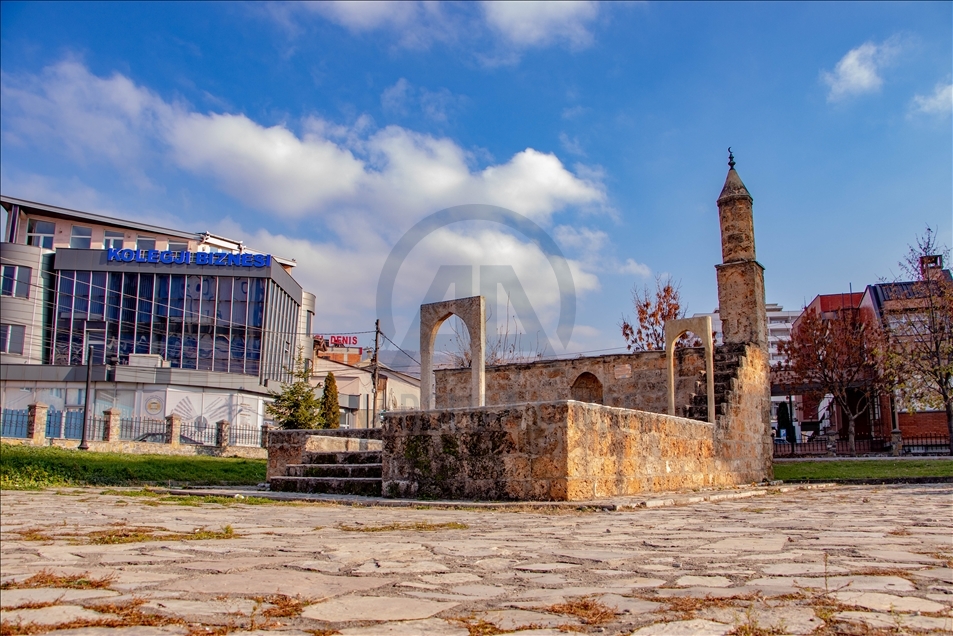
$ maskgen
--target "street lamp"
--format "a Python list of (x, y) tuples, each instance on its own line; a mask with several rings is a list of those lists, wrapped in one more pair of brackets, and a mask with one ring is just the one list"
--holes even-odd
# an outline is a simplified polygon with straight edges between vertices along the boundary
[(87, 348), (86, 377), (86, 381), (84, 401), (84, 417), (83, 421), (81, 441), (78, 449), (83, 450), (88, 450), (89, 446), (87, 440), (87, 430), (89, 415), (89, 401), (91, 378), (91, 367), (93, 351), (93, 347), (90, 343)]

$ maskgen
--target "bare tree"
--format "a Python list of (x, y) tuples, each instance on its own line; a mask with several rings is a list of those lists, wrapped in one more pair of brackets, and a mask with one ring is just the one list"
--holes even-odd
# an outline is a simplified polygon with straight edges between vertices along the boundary
[(845, 308), (838, 311), (833, 318), (825, 319), (814, 309), (807, 310), (798, 321), (789, 341), (778, 343), (779, 352), (787, 358), (776, 367), (781, 384), (793, 391), (807, 392), (811, 390), (831, 395), (848, 420), (848, 441), (850, 454), (856, 454), (856, 420), (868, 410), (889, 376), (884, 373), (884, 336), (876, 321), (858, 309)]
[[(505, 323), (497, 328), (495, 334), (491, 335), (488, 330), (484, 359), (487, 366), (529, 362), (542, 359), (544, 348), (537, 333), (535, 345), (531, 348), (524, 348), (523, 334), (517, 329), (516, 317), (509, 314), (510, 302), (507, 298), (507, 309)], [(448, 366), (453, 368), (470, 367), (472, 363), (471, 355), (470, 334), (461, 320), (454, 315), (448, 321), (454, 335), (452, 348), (445, 351), (448, 357)], [(491, 323), (492, 316), (488, 313), (485, 319), (487, 326)]]
[(891, 367), (897, 376), (900, 398), (907, 404), (922, 404), (945, 411), (947, 427), (953, 454), (953, 281), (948, 270), (943, 270), (943, 260), (950, 257), (949, 249), (938, 245), (933, 228), (927, 227), (925, 233), (917, 239), (900, 265), (904, 280), (883, 286), (888, 297), (883, 300), (882, 315), (885, 330), (889, 336), (891, 357), (888, 371)]
[[(632, 290), (632, 300), (637, 319), (631, 323), (625, 315), (620, 326), (628, 351), (664, 350), (665, 345), (664, 326), (666, 321), (685, 317), (686, 311), (682, 308), (680, 294), (680, 283), (672, 280), (670, 276), (663, 278), (659, 275), (655, 280), (656, 288), (653, 293), (646, 284), (641, 290), (635, 285)], [(676, 342), (676, 347), (700, 346), (700, 340), (685, 334)]]

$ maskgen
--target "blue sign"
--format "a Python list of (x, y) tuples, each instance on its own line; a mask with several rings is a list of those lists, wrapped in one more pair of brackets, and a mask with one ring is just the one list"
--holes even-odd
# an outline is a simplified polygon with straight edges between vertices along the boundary
[(190, 252), (186, 251), (176, 252), (171, 251), (122, 249), (111, 248), (107, 250), (107, 262), (128, 262), (217, 266), (250, 267), (261, 268), (270, 266), (272, 261), (272, 255), (254, 254), (234, 254), (223, 252)]

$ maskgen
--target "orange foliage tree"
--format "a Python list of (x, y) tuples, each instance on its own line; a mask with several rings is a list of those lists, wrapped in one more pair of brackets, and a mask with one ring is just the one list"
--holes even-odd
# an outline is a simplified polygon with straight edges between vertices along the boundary
[[(679, 282), (673, 282), (670, 276), (665, 278), (657, 276), (654, 294), (647, 285), (641, 289), (637, 286), (633, 286), (632, 295), (633, 306), (636, 312), (636, 320), (632, 323), (625, 315), (620, 326), (628, 351), (665, 350), (664, 324), (668, 320), (684, 318), (686, 313), (681, 304)], [(676, 347), (700, 346), (701, 341), (686, 334), (676, 343)]]
[(879, 391), (889, 388), (884, 386), (891, 375), (885, 373), (884, 364), (886, 347), (883, 333), (876, 321), (858, 310), (844, 308), (833, 317), (826, 320), (813, 309), (807, 310), (799, 319), (791, 334), (790, 340), (778, 343), (779, 354), (786, 355), (786, 361), (779, 363), (777, 370), (782, 384), (791, 387), (807, 387), (809, 392), (831, 395), (848, 420), (848, 441), (850, 454), (856, 454), (856, 421), (864, 412), (869, 410)]

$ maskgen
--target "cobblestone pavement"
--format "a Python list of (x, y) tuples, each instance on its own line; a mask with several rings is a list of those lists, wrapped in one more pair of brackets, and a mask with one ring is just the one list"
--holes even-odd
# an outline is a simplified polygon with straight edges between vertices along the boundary
[(2, 493), (0, 548), (3, 633), (112, 634), (188, 634), (211, 633), (482, 636), (514, 631), (540, 636), (570, 632), (616, 634), (836, 634), (949, 633), (953, 630), (953, 486), (947, 485), (857, 486), (769, 494), (751, 498), (633, 511), (511, 510), (361, 507), (323, 504), (248, 504), (234, 498), (219, 504), (131, 491), (74, 490)]

